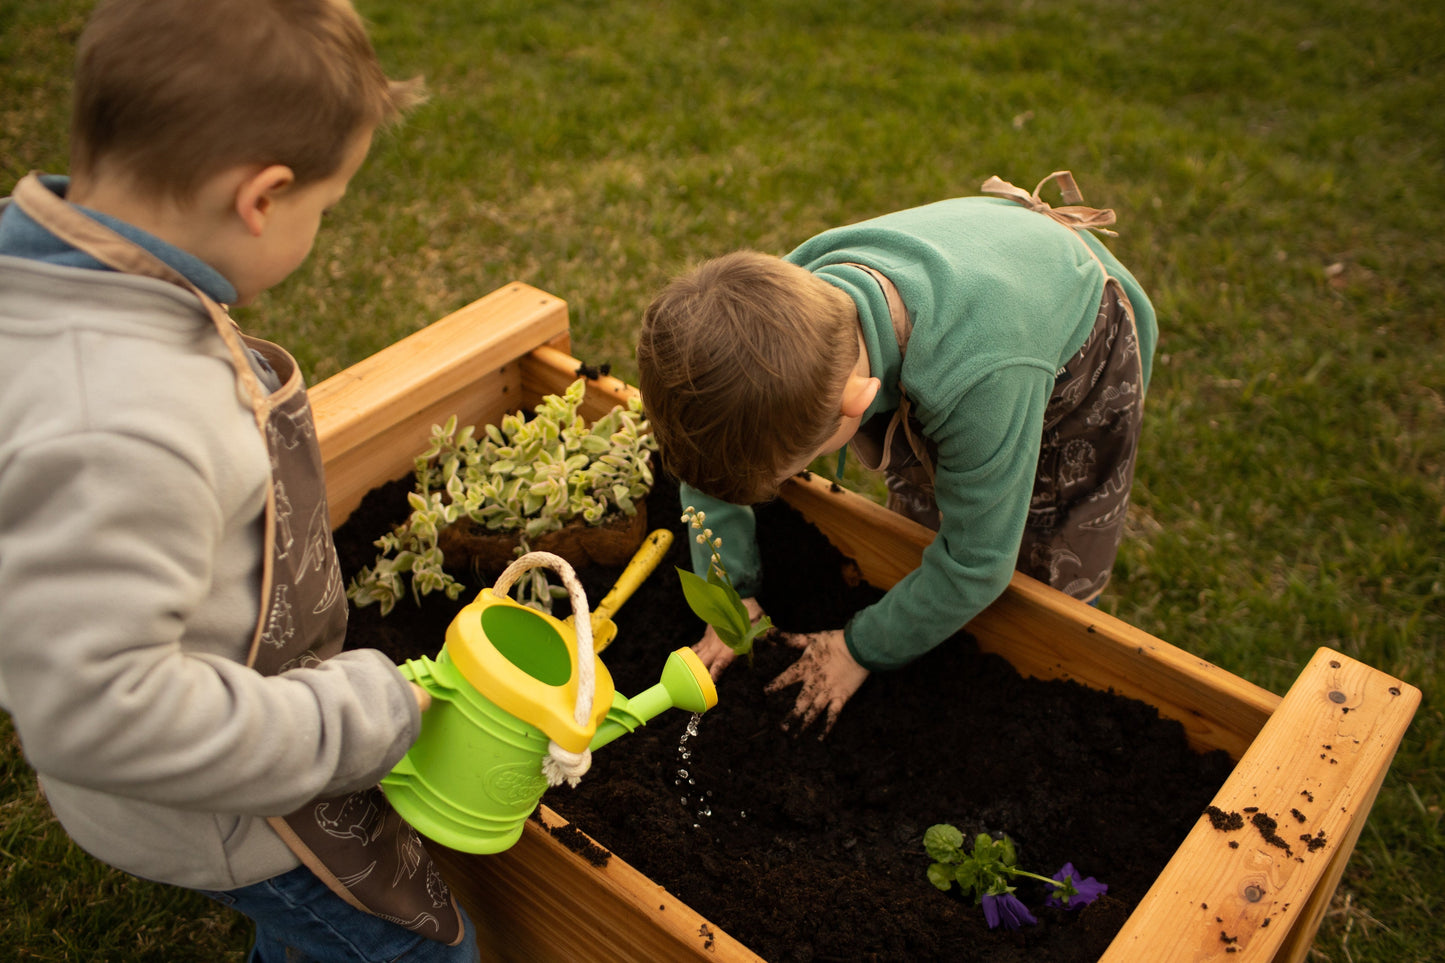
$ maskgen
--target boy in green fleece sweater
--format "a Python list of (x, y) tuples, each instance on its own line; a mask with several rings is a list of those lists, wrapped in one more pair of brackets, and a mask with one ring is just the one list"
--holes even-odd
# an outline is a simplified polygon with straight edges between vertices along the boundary
[[(1084, 207), (1071, 175), (1059, 171), (1030, 194), (994, 177), (982, 186), (988, 197), (956, 198), (826, 231), (781, 258), (743, 250), (708, 262), (670, 283), (645, 312), (638, 350), (641, 393), (667, 470), (682, 481), (682, 503), (704, 511), (728, 571), (756, 621), (762, 577), (750, 505), (773, 497), (782, 481), (849, 442), (864, 465), (886, 472), (889, 507), (938, 531), (918, 569), (836, 631), (782, 636), (803, 653), (770, 687), (801, 685), (791, 720), (804, 728), (824, 716), (823, 735), (871, 671), (901, 667), (953, 634), (1002, 593), (1016, 569), (1084, 601), (1093, 601), (1106, 585), (1122, 533), (1157, 330), (1154, 309), (1137, 281), (1091, 233), (1113, 224), (1113, 213)], [(717, 677), (733, 655), (710, 628), (695, 648)], [(1042, 187), (1057, 179), (1067, 206), (1052, 208), (1039, 197)], [(693, 567), (704, 574), (711, 550), (694, 544)]]

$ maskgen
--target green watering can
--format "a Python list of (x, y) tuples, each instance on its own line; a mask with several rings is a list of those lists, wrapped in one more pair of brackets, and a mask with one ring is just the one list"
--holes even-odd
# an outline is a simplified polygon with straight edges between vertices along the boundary
[[(596, 655), (586, 597), (569, 564), (559, 556), (535, 551), (519, 558), (454, 618), (437, 659), (408, 660), (400, 670), (432, 695), (432, 705), (422, 716), (421, 734), (406, 755), (381, 782), (382, 790), (398, 813), (423, 835), (458, 851), (483, 854), (502, 852), (515, 843), (549, 785), (575, 784), (590, 764), (590, 753), (673, 707), (700, 714), (716, 704), (717, 693), (706, 667), (688, 647), (669, 654), (659, 683), (629, 699), (615, 692), (611, 675)], [(544, 564), (559, 573), (572, 601), (573, 615), (565, 622), (511, 600), (506, 594), (520, 573)]]

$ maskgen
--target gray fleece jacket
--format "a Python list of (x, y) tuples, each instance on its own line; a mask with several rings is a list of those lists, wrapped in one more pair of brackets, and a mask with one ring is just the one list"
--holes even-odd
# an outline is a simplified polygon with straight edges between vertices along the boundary
[[(104, 861), (138, 876), (200, 889), (230, 889), (281, 874), (299, 864), (263, 817), (290, 813), (314, 798), (374, 784), (404, 753), (419, 731), (419, 713), (408, 684), (391, 660), (375, 650), (351, 651), (318, 665), (267, 678), (243, 665), (258, 616), (264, 503), (270, 460), (215, 327), (194, 296), (169, 283), (27, 256), (0, 256), (0, 697), (59, 822), (80, 846)], [(0, 241), (14, 210), (0, 205)]]

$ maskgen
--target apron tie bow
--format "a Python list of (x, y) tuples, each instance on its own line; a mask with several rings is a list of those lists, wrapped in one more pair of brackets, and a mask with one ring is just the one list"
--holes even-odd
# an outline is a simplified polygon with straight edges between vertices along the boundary
[[(1011, 200), (1035, 212), (1043, 214), (1065, 226), (1077, 230), (1090, 230), (1110, 236), (1117, 236), (1116, 232), (1107, 229), (1117, 221), (1113, 209), (1097, 209), (1082, 205), (1082, 196), (1070, 171), (1057, 171), (1040, 181), (1032, 194), (996, 176), (990, 177), (981, 187), (982, 192)], [(1046, 185), (1057, 179), (1065, 206), (1056, 209), (1041, 199), (1040, 193)]]

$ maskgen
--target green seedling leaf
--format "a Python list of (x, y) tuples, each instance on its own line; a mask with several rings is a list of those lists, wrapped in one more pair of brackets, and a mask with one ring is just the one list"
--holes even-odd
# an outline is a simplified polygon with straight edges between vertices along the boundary
[(924, 847), (929, 857), (937, 863), (957, 863), (962, 859), (963, 835), (956, 827), (948, 824), (937, 824), (929, 828), (924, 834)]
[(736, 649), (746, 640), (751, 626), (746, 609), (729, 586), (701, 578), (692, 572), (677, 568), (687, 604), (697, 616), (715, 629), (721, 639), (732, 648)]
[(986, 833), (977, 834), (966, 852), (963, 834), (951, 824), (935, 824), (924, 833), (924, 849), (932, 861), (927, 870), (927, 878), (937, 889), (947, 892), (955, 882), (966, 897), (970, 895), (982, 905), (990, 927), (1002, 924), (1010, 928), (1036, 921), (1015, 895), (1014, 878), (1022, 877), (1037, 881), (1051, 888), (1047, 904), (1073, 910), (1091, 903), (1109, 888), (1091, 877), (1076, 884), (1077, 872), (1069, 862), (1051, 877), (1019, 868), (1016, 864), (1016, 850), (1012, 839), (1005, 835), (997, 839)]
[(938, 890), (945, 891), (950, 889), (954, 881), (953, 867), (939, 863), (933, 863), (928, 867), (927, 874), (929, 880)]
[(690, 572), (678, 569), (686, 598), (695, 613), (714, 628), (720, 638), (737, 654), (751, 656), (754, 641), (771, 628), (771, 621), (764, 615), (754, 623), (749, 612), (722, 565), (718, 553), (722, 540), (714, 536), (711, 530), (704, 527), (705, 515), (689, 506), (682, 515), (682, 521), (701, 532), (695, 537), (699, 544), (707, 545), (712, 552), (706, 580)]

